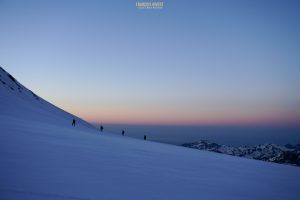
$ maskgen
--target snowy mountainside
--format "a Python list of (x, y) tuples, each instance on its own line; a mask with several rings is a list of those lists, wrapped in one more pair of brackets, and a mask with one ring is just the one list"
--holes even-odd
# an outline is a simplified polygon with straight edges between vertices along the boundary
[(221, 145), (204, 140), (200, 140), (200, 141), (192, 143), (188, 143), (182, 144), (182, 146), (202, 150), (212, 151), (214, 152), (221, 153), (229, 155), (243, 157), (253, 159), (266, 161), (278, 163), (288, 164), (300, 166), (300, 153), (299, 144), (295, 145), (288, 144), (284, 146), (273, 144), (262, 144), (254, 146), (248, 146), (234, 147), (223, 145)]
[(70, 124), (73, 118), (83, 127), (89, 128), (93, 128), (93, 126), (81, 119), (51, 104), (42, 98), (37, 95), (33, 92), (25, 87), (20, 83), (11, 75), (7, 72), (0, 66), (0, 92), (1, 100), (0, 98), (1, 110), (1, 114), (6, 115), (6, 117), (17, 117), (21, 119), (31, 119), (37, 121), (39, 121), (56, 124)]
[[(37, 96), (39, 99), (2, 69), (0, 71), (1, 76), (0, 93), (0, 200), (18, 200), (22, 199), (39, 200), (116, 200), (123, 199), (164, 200), (169, 199), (174, 200), (195, 199), (218, 200), (263, 200), (267, 199), (278, 200), (298, 200), (300, 195), (300, 171), (298, 167), (276, 164), (241, 158), (170, 145), (134, 139), (98, 131), (82, 120), (54, 106)], [(70, 124), (74, 117), (80, 122), (75, 127)]]

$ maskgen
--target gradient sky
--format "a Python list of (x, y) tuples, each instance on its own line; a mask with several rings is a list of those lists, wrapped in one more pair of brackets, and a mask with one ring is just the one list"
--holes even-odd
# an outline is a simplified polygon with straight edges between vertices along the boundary
[(133, 0), (88, 1), (45, 0), (41, 1), (19, 0), (0, 0), (0, 65), (26, 86), (45, 99), (58, 106), (91, 122), (108, 123), (192, 124), (300, 124), (300, 1), (250, 0), (203, 0), (187, 1), (165, 0), (163, 10), (147, 10), (137, 9)]

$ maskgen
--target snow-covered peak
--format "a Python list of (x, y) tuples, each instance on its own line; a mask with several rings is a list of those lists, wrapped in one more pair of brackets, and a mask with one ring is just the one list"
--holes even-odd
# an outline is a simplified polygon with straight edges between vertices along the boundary
[[(20, 94), (14, 94), (17, 96), (21, 98), (26, 99), (27, 97), (28, 101), (30, 98), (37, 100), (40, 100), (40, 97), (39, 97), (30, 90), (29, 90), (26, 88), (20, 83), (10, 74), (7, 72), (1, 67), (0, 68), (0, 87), (3, 91), (3, 89), (10, 91), (8, 92), (16, 92)], [(41, 103), (43, 102), (41, 101), (40, 101)]]
[(1, 114), (6, 115), (6, 117), (12, 117), (22, 119), (29, 119), (41, 122), (46, 122), (50, 124), (59, 124), (69, 126), (74, 118), (80, 127), (93, 128), (89, 123), (59, 108), (48, 102), (36, 94), (32, 91), (28, 89), (19, 82), (18, 82), (16, 78), (7, 72), (0, 66), (0, 92), (1, 100), (0, 98), (1, 110)]
[(213, 151), (214, 152), (221, 153), (229, 155), (242, 157), (272, 162), (296, 165), (300, 166), (300, 150), (297, 148), (300, 144), (296, 145), (288, 145), (282, 146), (275, 144), (261, 144), (254, 146), (246, 146), (236, 147), (221, 145), (204, 140), (200, 140), (200, 141), (192, 143), (186, 143), (182, 145), (186, 147), (193, 148), (201, 150)]

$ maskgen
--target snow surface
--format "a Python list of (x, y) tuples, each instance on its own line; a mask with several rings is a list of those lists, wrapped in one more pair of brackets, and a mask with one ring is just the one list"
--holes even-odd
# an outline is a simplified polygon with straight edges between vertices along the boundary
[(92, 126), (77, 117), (77, 126), (71, 127), (71, 121), (74, 116), (59, 109), (33, 94), (19, 83), (9, 78), (7, 73), (0, 69), (0, 78), (5, 84), (0, 81), (0, 199), (7, 200), (14, 199), (47, 200), (122, 199), (169, 200), (184, 199), (223, 199), (238, 200), (249, 199), (264, 200), (268, 199), (277, 200), (300, 199), (300, 168), (235, 157), (209, 152), (113, 135), (105, 132), (101, 133)]

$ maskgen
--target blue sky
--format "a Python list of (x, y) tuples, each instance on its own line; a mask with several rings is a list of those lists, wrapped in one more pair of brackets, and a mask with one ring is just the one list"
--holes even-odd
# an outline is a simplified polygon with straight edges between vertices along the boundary
[(223, 0), (195, 1), (164, 1), (164, 7), (160, 10), (143, 10), (136, 8), (135, 1), (128, 0), (100, 1), (14, 1), (0, 0), (0, 54), (1, 66), (16, 77), (23, 84), (54, 104), (91, 122), (120, 123), (196, 124), (263, 124), (300, 123), (300, 1)]

